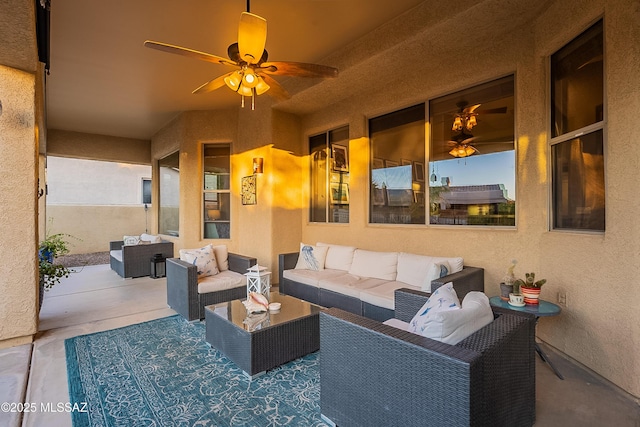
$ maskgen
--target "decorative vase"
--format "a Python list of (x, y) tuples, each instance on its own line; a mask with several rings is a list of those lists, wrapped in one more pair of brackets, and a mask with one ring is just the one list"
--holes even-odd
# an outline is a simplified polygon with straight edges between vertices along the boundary
[(500, 283), (500, 287), (501, 293), (500, 298), (505, 301), (509, 301), (510, 297), (509, 296), (510, 293), (513, 293), (513, 288), (514, 288), (513, 284), (507, 284), (503, 282)]
[(535, 288), (531, 287), (521, 286), (521, 292), (524, 297), (524, 302), (527, 304), (538, 304), (539, 302), (539, 297), (541, 289), (542, 288)]

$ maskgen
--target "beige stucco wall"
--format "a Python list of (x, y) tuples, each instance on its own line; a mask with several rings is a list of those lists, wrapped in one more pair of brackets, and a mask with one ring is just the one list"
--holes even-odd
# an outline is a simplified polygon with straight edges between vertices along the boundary
[(70, 244), (70, 254), (79, 254), (108, 251), (110, 241), (122, 240), (124, 235), (139, 235), (151, 230), (149, 226), (152, 214), (152, 206), (145, 213), (144, 206), (103, 205), (99, 206), (91, 205), (47, 205), (48, 224), (47, 229), (48, 234), (63, 233), (73, 235), (68, 240)]
[[(305, 208), (301, 218), (303, 241), (311, 243), (319, 241), (356, 245), (367, 249), (401, 251), (444, 256), (464, 256), (465, 264), (485, 267), (485, 291), (490, 296), (499, 294), (499, 282), (511, 259), (518, 258), (517, 274), (532, 270), (549, 281), (542, 290), (542, 298), (555, 302), (560, 291), (568, 296), (561, 316), (540, 320), (538, 337), (602, 375), (635, 396), (640, 396), (640, 359), (634, 356), (640, 353), (640, 312), (637, 308), (640, 267), (636, 261), (640, 253), (640, 226), (630, 217), (640, 206), (636, 189), (640, 150), (635, 142), (640, 141), (640, 130), (632, 124), (640, 106), (639, 86), (634, 76), (640, 64), (639, 1), (557, 1), (527, 29), (518, 28), (505, 32), (488, 44), (479, 42), (476, 37), (456, 38), (457, 50), (442, 50), (451, 34), (459, 34), (459, 23), (454, 20), (441, 22), (436, 31), (422, 33), (423, 40), (413, 40), (395, 49), (398, 55), (416, 45), (421, 46), (421, 57), (438, 59), (413, 64), (412, 73), (403, 74), (402, 81), (390, 81), (304, 118), (303, 129), (305, 136), (333, 128), (347, 117), (350, 125), (350, 224), (309, 224)], [(366, 126), (368, 118), (507, 74), (516, 73), (517, 197), (517, 229), (490, 229), (368, 224), (368, 161), (370, 157)], [(548, 231), (549, 205), (548, 139), (547, 57), (582, 31), (604, 13), (605, 19), (608, 126), (606, 130), (607, 230), (604, 235), (554, 232)], [(382, 64), (388, 54), (375, 58)]]
[(3, 105), (3, 111), (0, 120), (0, 173), (2, 180), (0, 188), (0, 233), (2, 240), (0, 247), (0, 293), (0, 348), (30, 342), (37, 329), (37, 262), (35, 257), (37, 236), (37, 199), (36, 195), (38, 163), (36, 131), (35, 88), (35, 75), (0, 65), (0, 99)]
[(46, 149), (48, 155), (63, 157), (69, 157), (93, 160), (99, 160), (150, 165), (151, 161), (151, 141), (136, 139), (84, 133), (53, 129), (49, 129), (47, 133), (47, 144)]

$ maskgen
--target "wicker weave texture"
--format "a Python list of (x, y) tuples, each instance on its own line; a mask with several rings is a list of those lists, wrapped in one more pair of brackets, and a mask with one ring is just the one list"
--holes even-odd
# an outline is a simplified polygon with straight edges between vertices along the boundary
[(110, 250), (122, 250), (122, 261), (117, 260), (112, 256), (110, 256), (110, 264), (111, 268), (124, 278), (130, 278), (149, 276), (151, 267), (151, 258), (156, 254), (162, 254), (163, 257), (168, 258), (173, 257), (174, 253), (174, 249), (173, 242), (164, 241), (160, 243), (133, 245), (124, 245), (124, 241), (114, 241), (110, 243)]
[[(205, 306), (242, 298), (246, 297), (246, 285), (244, 284), (235, 288), (202, 294), (198, 294), (198, 279), (196, 267), (177, 258), (167, 259), (167, 304), (173, 309), (188, 320), (196, 320), (205, 318)], [(242, 274), (246, 273), (247, 269), (257, 263), (255, 258), (237, 254), (228, 253), (229, 269)]]
[[(535, 319), (496, 312), (496, 320), (457, 345), (451, 346), (337, 309), (330, 309), (320, 314), (321, 355), (320, 359), (321, 413), (339, 426), (528, 426), (533, 425), (535, 414), (535, 381), (533, 341)], [(416, 305), (420, 303), (419, 295), (401, 291)]]

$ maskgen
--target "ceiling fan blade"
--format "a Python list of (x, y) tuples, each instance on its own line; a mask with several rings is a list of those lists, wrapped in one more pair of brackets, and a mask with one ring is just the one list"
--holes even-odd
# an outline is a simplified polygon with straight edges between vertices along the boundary
[(492, 114), (505, 114), (507, 111), (507, 107), (505, 106), (506, 107), (502, 107), (496, 108), (483, 110), (476, 112), (481, 115)]
[(266, 42), (267, 32), (267, 23), (265, 19), (257, 15), (246, 12), (242, 12), (238, 30), (238, 43), (240, 59), (250, 64), (255, 64), (259, 62), (263, 54)]
[(265, 83), (269, 85), (270, 87), (269, 91), (266, 93), (272, 96), (281, 102), (290, 98), (290, 96), (284, 88), (273, 78), (265, 74), (260, 74), (260, 77), (264, 79)]
[(470, 114), (474, 113), (477, 108), (480, 107), (481, 104), (475, 104), (475, 105), (465, 108), (464, 107), (463, 113)]
[(191, 93), (196, 94), (207, 93), (215, 90), (225, 85), (224, 78), (236, 72), (235, 70), (231, 72), (223, 75), (211, 80), (197, 88)]
[(331, 67), (322, 65), (305, 63), (291, 62), (263, 62), (258, 69), (268, 74), (288, 76), (324, 78), (334, 78), (338, 76), (338, 69)]
[(144, 42), (144, 46), (149, 48), (196, 59), (218, 64), (237, 66), (239, 65), (235, 62), (225, 58), (210, 54), (182, 47), (154, 41), (148, 40)]

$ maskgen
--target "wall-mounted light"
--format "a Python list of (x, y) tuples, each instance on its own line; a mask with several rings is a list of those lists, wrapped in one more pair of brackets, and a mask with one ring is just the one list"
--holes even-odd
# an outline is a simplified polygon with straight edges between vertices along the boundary
[(263, 172), (263, 158), (259, 157), (255, 158), (253, 158), (253, 173), (256, 174), (262, 174)]

